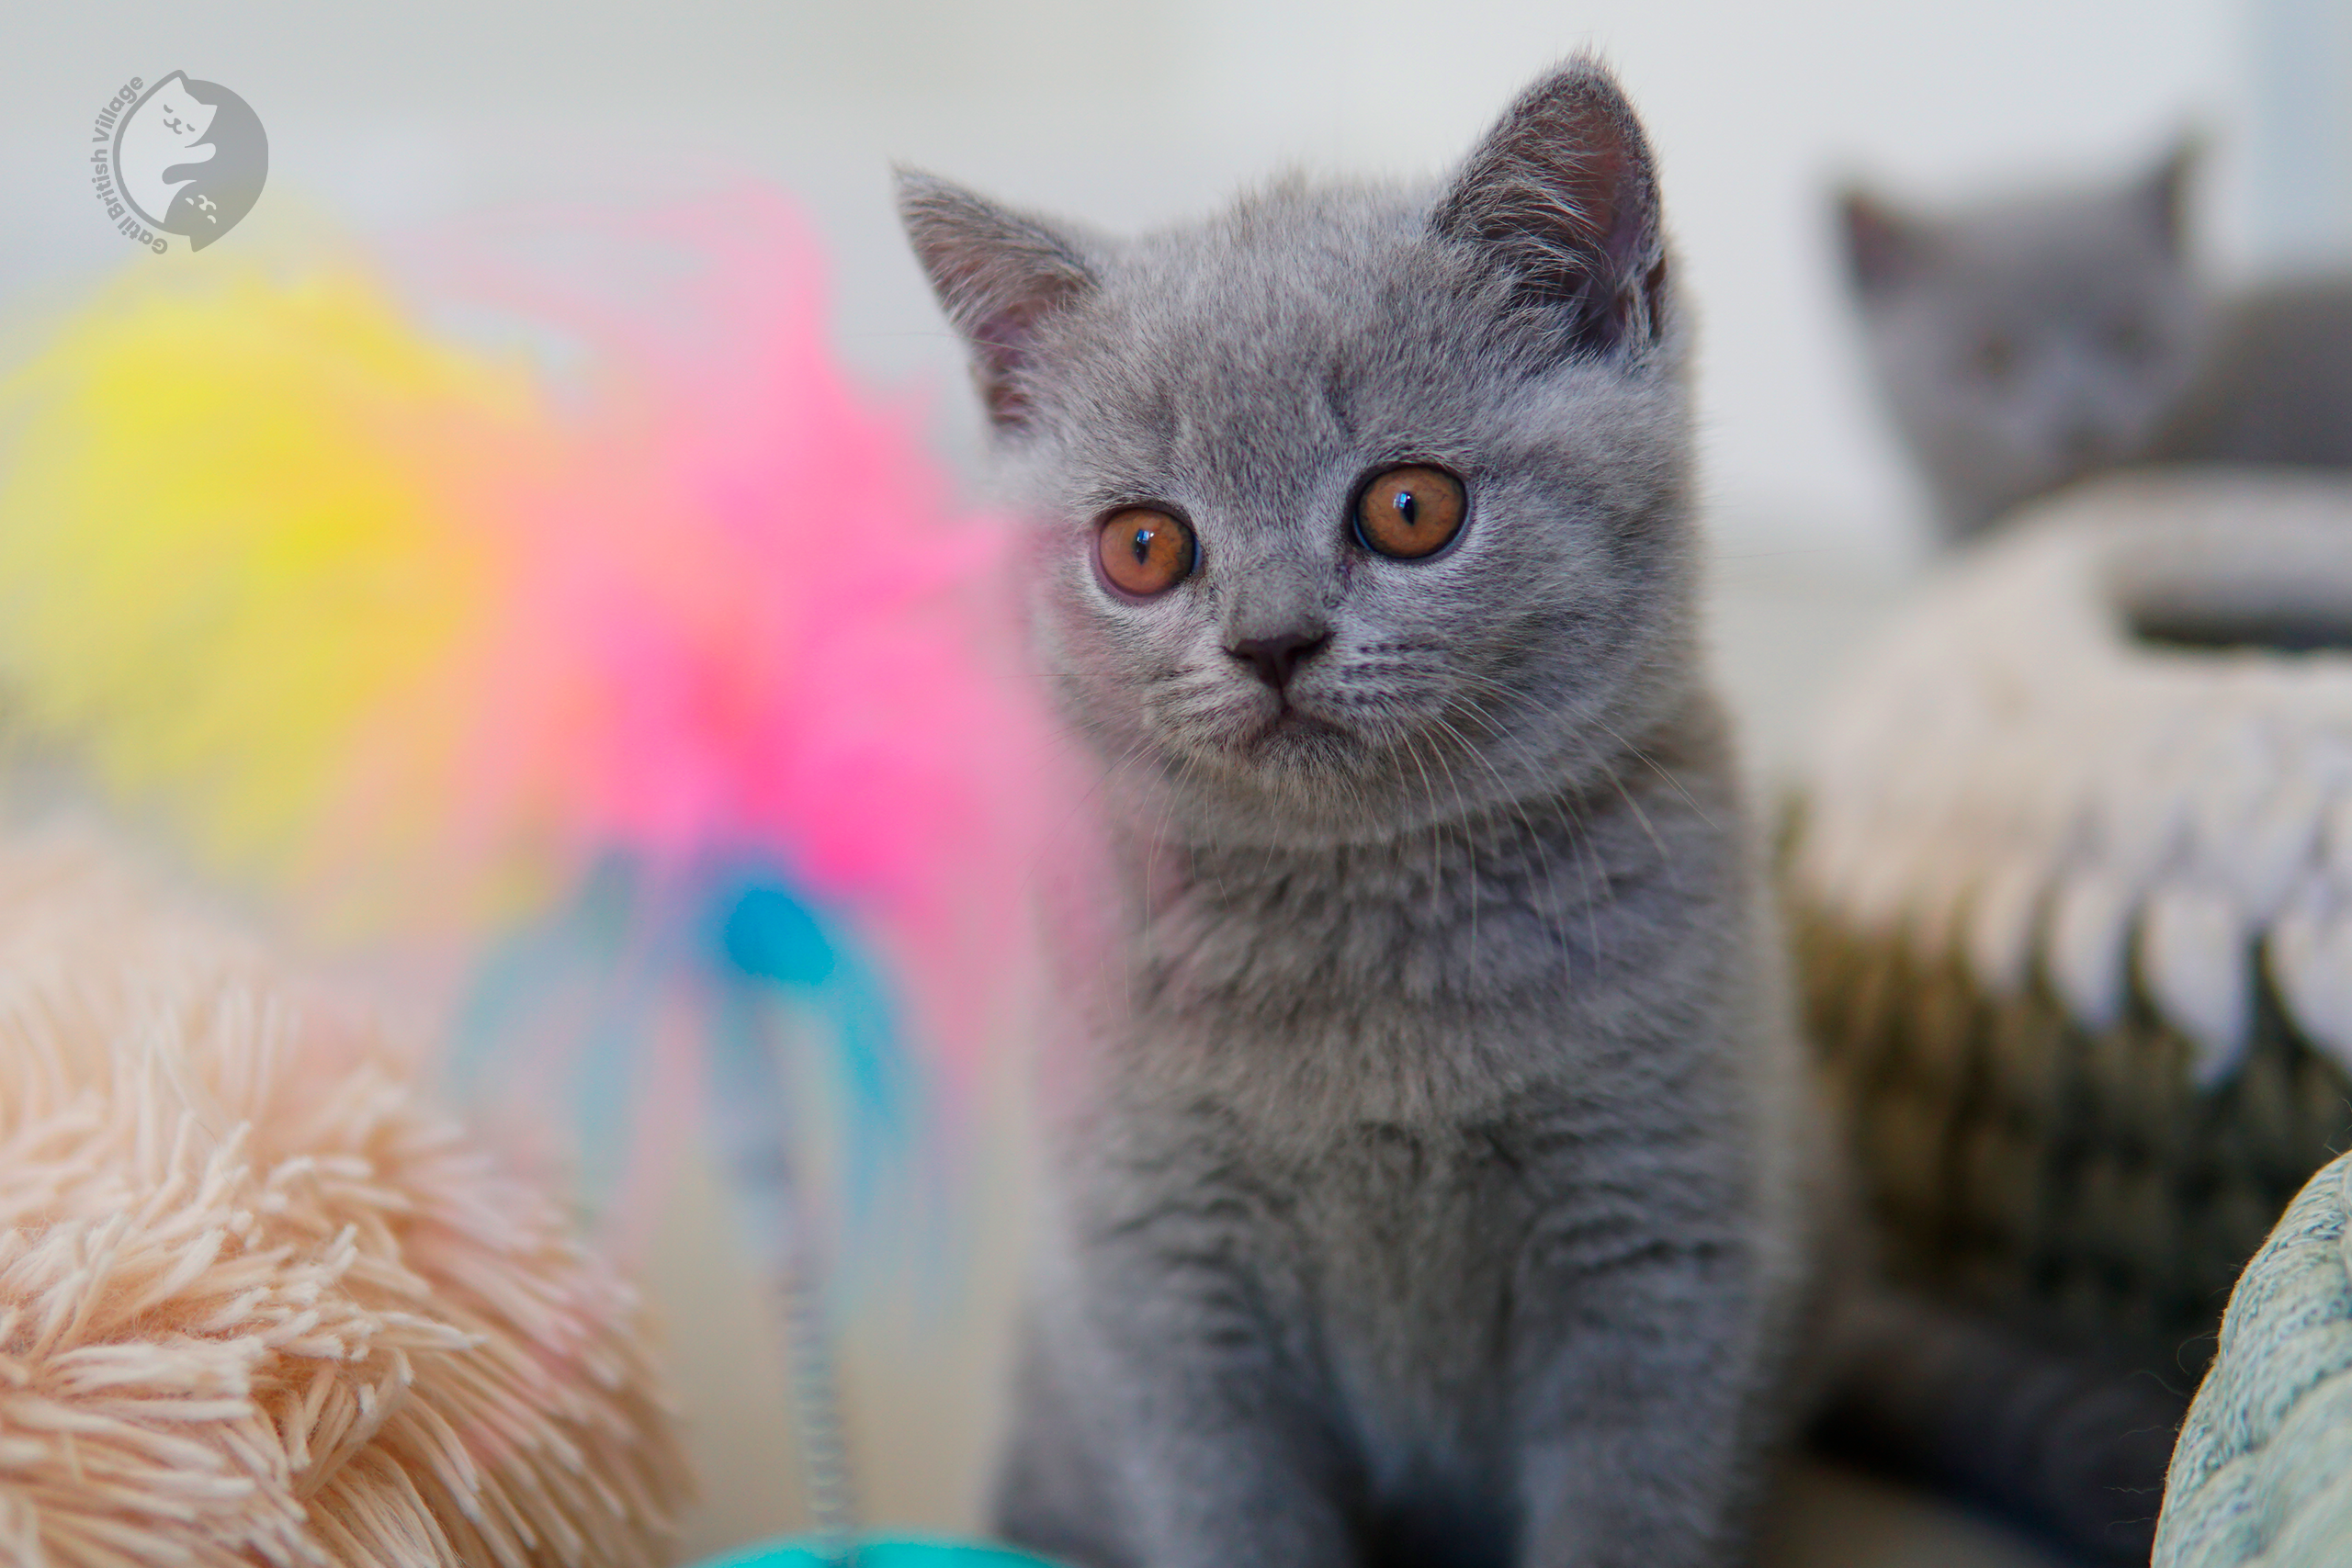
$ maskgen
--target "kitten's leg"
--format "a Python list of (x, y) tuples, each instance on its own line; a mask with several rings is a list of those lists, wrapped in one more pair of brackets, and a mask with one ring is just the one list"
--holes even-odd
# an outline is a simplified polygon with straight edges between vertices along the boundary
[[(1014, 1416), (995, 1489), (994, 1529), (1000, 1538), (1073, 1568), (1159, 1568), (1177, 1564), (1294, 1563), (1311, 1568), (1353, 1562), (1329, 1485), (1317, 1483), (1337, 1467), (1309, 1460), (1331, 1452), (1320, 1437), (1296, 1443), (1284, 1430), (1297, 1423), (1273, 1417), (1263, 1380), (1244, 1377), (1260, 1390), (1249, 1400), (1206, 1398), (1182, 1376), (1136, 1378), (1104, 1368), (1083, 1349), (1085, 1329), (1033, 1316), (1018, 1380)], [(1195, 1361), (1194, 1372), (1218, 1376)]]
[(1770, 1314), (1758, 1310), (1753, 1269), (1722, 1252), (1661, 1245), (1596, 1277), (1589, 1272), (1545, 1293), (1551, 1320), (1527, 1325), (1521, 1359), (1519, 1485), (1526, 1527), (1521, 1568), (1713, 1568), (1747, 1561), (1752, 1514), (1784, 1370)]
[(1238, 1364), (1219, 1371), (1196, 1364), (1190, 1375), (1159, 1375), (1135, 1405), (1139, 1424), (1129, 1429), (1121, 1460), (1141, 1563), (1148, 1568), (1229, 1568), (1244, 1563), (1291, 1568), (1355, 1568), (1357, 1552), (1340, 1505), (1326, 1443), (1247, 1390), (1250, 1373)]
[(1106, 1464), (1104, 1436), (1067, 1388), (1063, 1366), (1049, 1347), (1057, 1337), (1033, 1310), (1025, 1325), (1015, 1390), (1013, 1417), (995, 1485), (994, 1528), (998, 1537), (1073, 1568), (1137, 1568), (1137, 1559), (1124, 1542), (1120, 1509)]
[(1239, 1332), (1176, 1285), (1159, 1302), (1129, 1299), (1096, 1324), (1106, 1342), (1099, 1393), (1116, 1411), (1112, 1452), (1140, 1562), (1150, 1568), (1234, 1568), (1238, 1563), (1285, 1568), (1352, 1568), (1357, 1557), (1341, 1502), (1345, 1471), (1335, 1438), (1283, 1359), (1271, 1353), (1262, 1325)]
[[(1102, 1479), (1125, 1557), (1144, 1568), (1353, 1568), (1357, 1556), (1343, 1501), (1350, 1470), (1293, 1317), (1268, 1303), (1291, 1292), (1269, 1278), (1279, 1270), (1250, 1262), (1267, 1251), (1255, 1204), (1210, 1178), (1162, 1186), (1151, 1200), (1117, 1213), (1097, 1212), (1061, 1298), (1047, 1303), (1035, 1348), (1045, 1362), (1034, 1385), (1062, 1404), (1058, 1432), (1036, 1426), (1037, 1457), (1075, 1432)], [(1083, 1531), (1106, 1528), (1101, 1517), (1076, 1524)], [(1044, 1528), (1021, 1527), (1049, 1546)]]

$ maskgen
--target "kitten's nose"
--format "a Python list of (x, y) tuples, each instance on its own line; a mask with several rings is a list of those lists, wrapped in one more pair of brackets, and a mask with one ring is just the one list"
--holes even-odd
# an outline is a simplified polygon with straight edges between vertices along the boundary
[(1329, 630), (1311, 633), (1294, 631), (1269, 637), (1250, 638), (1227, 647), (1228, 655), (1251, 664), (1261, 681), (1278, 692), (1283, 690), (1298, 664), (1329, 643), (1330, 637)]

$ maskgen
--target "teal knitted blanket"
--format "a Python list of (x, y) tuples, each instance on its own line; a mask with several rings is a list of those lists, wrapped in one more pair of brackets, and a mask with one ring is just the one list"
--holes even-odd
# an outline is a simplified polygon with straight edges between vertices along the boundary
[(2352, 1212), (2352, 1156), (2337, 1158), (2308, 1181), (2241, 1278), (2231, 1297), (2213, 1365), (2192, 1406), (2170, 1468), (2152, 1568), (2342, 1568), (2352, 1563), (2352, 1256), (2346, 1214)]

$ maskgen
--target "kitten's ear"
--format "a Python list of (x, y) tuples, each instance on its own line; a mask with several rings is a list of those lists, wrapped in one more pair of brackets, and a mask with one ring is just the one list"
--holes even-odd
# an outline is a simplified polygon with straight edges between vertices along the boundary
[(1850, 279), (1858, 293), (1865, 299), (1875, 299), (1918, 271), (1930, 248), (1926, 231), (1917, 221), (1859, 186), (1848, 186), (1838, 197), (1838, 220)]
[(1487, 245), (1518, 278), (1523, 298), (1563, 323), (1570, 351), (1608, 353), (1623, 344), (1655, 340), (1663, 330), (1667, 266), (1656, 176), (1650, 151), (1634, 111), (1609, 72), (1596, 61), (1580, 57), (1532, 85), (1513, 104), (1464, 164), (1432, 216), (1438, 232)]
[(2204, 139), (2194, 130), (2184, 132), (2158, 164), (2134, 188), (2134, 199), (2150, 217), (2168, 254), (2178, 256), (2186, 253), (2187, 242), (2188, 184), (2204, 152)]
[(944, 310), (972, 348), (976, 378), (990, 419), (1001, 428), (1025, 425), (1031, 411), (1024, 381), (1037, 326), (1047, 315), (1097, 288), (1097, 279), (1075, 242), (1039, 220), (1003, 209), (955, 185), (902, 166), (896, 171), (898, 205), (909, 238)]

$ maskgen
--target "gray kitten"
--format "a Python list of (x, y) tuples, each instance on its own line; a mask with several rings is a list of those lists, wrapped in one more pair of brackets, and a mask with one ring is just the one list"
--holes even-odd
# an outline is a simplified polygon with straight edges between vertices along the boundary
[(1927, 474), (1948, 536), (1970, 535), (2021, 503), (2089, 473), (2136, 461), (2222, 461), (2337, 466), (2352, 465), (2352, 281), (2315, 278), (2215, 300), (2201, 285), (2186, 241), (2182, 199), (2195, 149), (2184, 143), (2147, 174), (2123, 184), (2007, 196), (1936, 217), (1904, 211), (1879, 197), (1851, 188), (1841, 198), (1842, 238), (1874, 370), (1900, 433)]
[(930, 176), (902, 175), (903, 217), (943, 304), (969, 342), (1003, 466), (1034, 525), (1034, 632), (1068, 723), (1097, 755), (1115, 898), (1100, 964), (1072, 967), (1092, 1069), (1056, 1144), (1056, 1224), (1035, 1300), (999, 1522), (1012, 1540), (1083, 1565), (1314, 1568), (1383, 1563), (1664, 1568), (1742, 1561), (1768, 1445), (1782, 1427), (1812, 1261), (1808, 1099), (1723, 718), (1698, 669), (1686, 317), (1673, 288), (1646, 140), (1610, 75), (1580, 61), (1533, 85), (1439, 191), (1277, 184), (1209, 220), (1123, 243), (998, 207)]
[(2124, 187), (2068, 188), (2003, 197), (1939, 218), (1898, 211), (1884, 200), (1854, 189), (1843, 197), (1842, 216), (1849, 267), (1874, 370), (1898, 429), (1928, 479), (1947, 534), (1969, 535), (2021, 502), (2086, 473), (2132, 459), (2148, 449), (2190, 382), (2206, 325), (2202, 299), (2182, 246), (2180, 199), (2188, 159), (2185, 151)]

